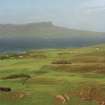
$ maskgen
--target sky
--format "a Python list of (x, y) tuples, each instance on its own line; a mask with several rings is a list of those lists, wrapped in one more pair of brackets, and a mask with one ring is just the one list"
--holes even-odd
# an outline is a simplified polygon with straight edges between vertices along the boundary
[(19, 24), (37, 22), (42, 22), (49, 21), (53, 22), (53, 24), (70, 28), (83, 30), (98, 31), (104, 31), (105, 33), (105, 0), (0, 0), (0, 24)]

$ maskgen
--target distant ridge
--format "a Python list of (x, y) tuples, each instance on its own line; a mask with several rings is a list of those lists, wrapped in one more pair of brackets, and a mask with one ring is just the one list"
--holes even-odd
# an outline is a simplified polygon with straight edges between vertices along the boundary
[(43, 36), (55, 37), (53, 38), (60, 37), (71, 36), (86, 35), (86, 36), (89, 35), (102, 35), (104, 34), (105, 36), (105, 33), (103, 32), (98, 32), (84, 31), (72, 29), (70, 29), (62, 27), (56, 26), (51, 22), (42, 22), (38, 23), (34, 23), (20, 24), (0, 24), (0, 38), (1, 36), (4, 37), (11, 37), (22, 36), (20, 37), (28, 36), (33, 37), (38, 36), (45, 37)]
[(0, 24), (0, 50), (4, 51), (8, 49), (8, 50), (19, 49), (31, 49), (48, 48), (60, 48), (77, 47), (82, 47), (97, 44), (105, 43), (105, 34), (104, 32), (100, 32), (84, 31), (72, 29), (67, 28), (58, 26), (56, 26), (51, 22), (39, 22), (41, 23), (36, 23), (18, 24)]

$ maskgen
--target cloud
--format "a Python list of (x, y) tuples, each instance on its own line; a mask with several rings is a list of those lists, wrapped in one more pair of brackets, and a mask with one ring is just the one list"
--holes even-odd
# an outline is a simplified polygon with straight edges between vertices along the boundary
[(96, 7), (92, 8), (89, 8), (86, 10), (88, 14), (97, 13), (101, 12), (105, 12), (105, 7)]
[(97, 12), (105, 10), (105, 0), (85, 0), (85, 1), (81, 3), (79, 10), (82, 11), (89, 13), (92, 12)]
[(89, 8), (94, 7), (104, 7), (105, 5), (105, 0), (88, 0), (84, 2), (83, 3), (82, 5)]

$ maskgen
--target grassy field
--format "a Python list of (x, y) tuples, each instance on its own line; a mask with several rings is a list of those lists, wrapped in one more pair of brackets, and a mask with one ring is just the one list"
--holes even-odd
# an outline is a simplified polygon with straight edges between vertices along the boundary
[[(0, 105), (64, 105), (104, 105), (105, 99), (105, 47), (103, 46), (94, 46), (92, 47), (83, 48), (71, 49), (53, 49), (39, 50), (35, 50), (18, 54), (8, 54), (0, 55), (0, 87), (9, 88), (12, 90), (8, 92), (0, 91)], [(68, 100), (66, 97), (67, 95), (69, 98)], [(65, 102), (63, 104), (63, 102), (65, 98)], [(59, 96), (63, 98), (59, 98), (59, 97)]]

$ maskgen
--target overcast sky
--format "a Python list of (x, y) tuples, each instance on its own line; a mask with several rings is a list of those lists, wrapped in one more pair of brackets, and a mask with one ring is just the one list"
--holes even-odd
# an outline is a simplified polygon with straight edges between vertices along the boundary
[(77, 28), (83, 30), (83, 29), (86, 30), (101, 31), (105, 31), (105, 0), (0, 0), (0, 24), (19, 23), (39, 22), (42, 21), (52, 21), (54, 24), (71, 28)]

